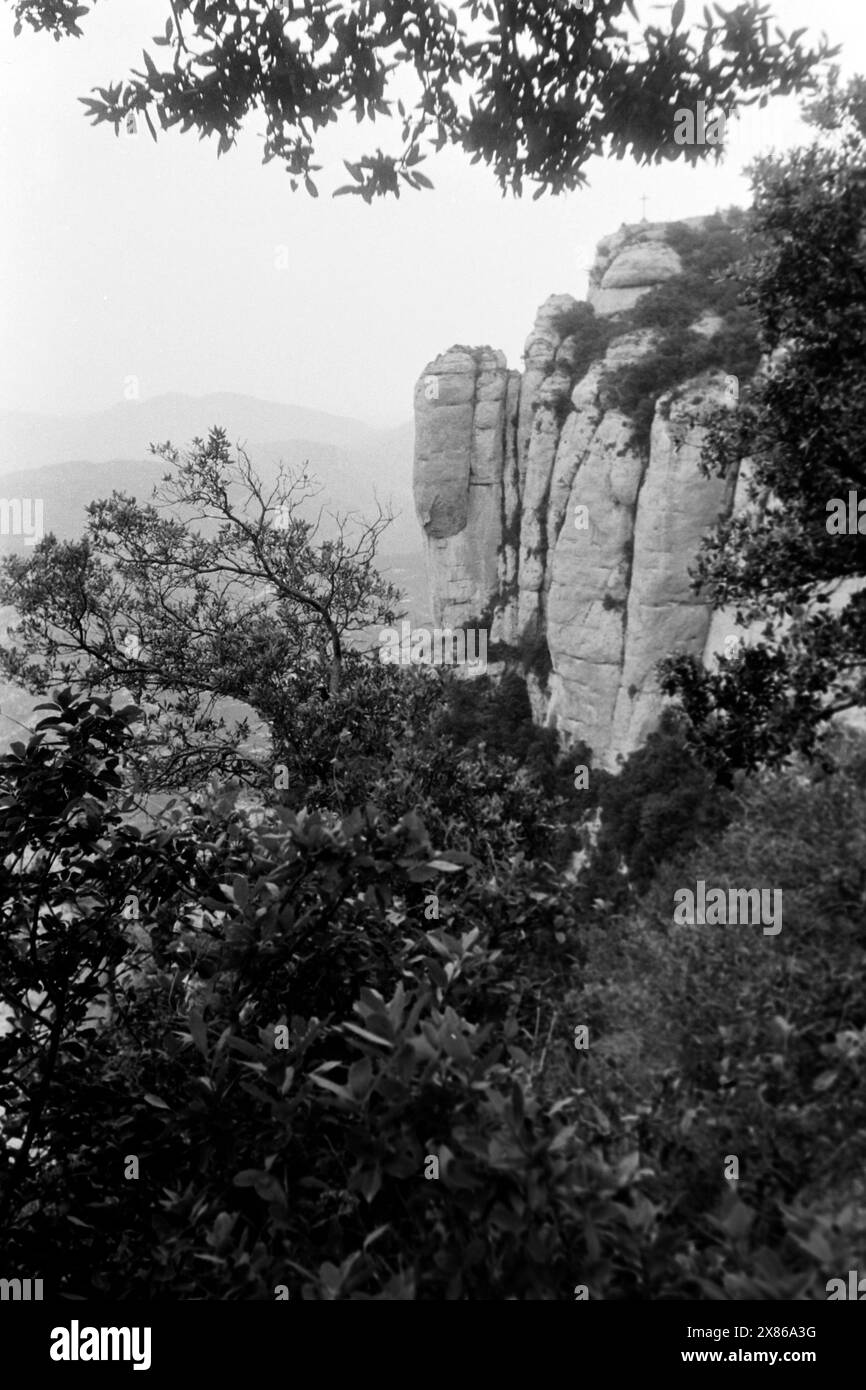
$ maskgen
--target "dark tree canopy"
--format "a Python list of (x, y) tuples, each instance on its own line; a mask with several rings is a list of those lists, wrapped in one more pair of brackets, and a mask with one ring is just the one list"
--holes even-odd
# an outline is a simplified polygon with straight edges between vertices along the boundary
[[(676, 110), (699, 102), (730, 115), (739, 106), (813, 85), (816, 66), (831, 54), (825, 37), (814, 48), (801, 45), (802, 28), (789, 37), (771, 23), (771, 7), (749, 0), (727, 10), (715, 4), (694, 32), (682, 27), (685, 0), (675, 0), (666, 26), (647, 24), (636, 42), (625, 28), (629, 18), (641, 22), (633, 0), (465, 0), (454, 7), (425, 0), (306, 0), (276, 4), (266, 0), (166, 0), (152, 52), (128, 76), (81, 98), (95, 123), (111, 122), (117, 131), (132, 111), (140, 114), (156, 140), (157, 125), (218, 137), (218, 154), (230, 150), (250, 112), (266, 116), (264, 160), (281, 159), (293, 182), (316, 196), (317, 134), (344, 112), (354, 112), (358, 122), (397, 117), (399, 151), (378, 150), (346, 165), (354, 182), (334, 191), (372, 197), (432, 185), (418, 167), (430, 152), (451, 144), (491, 166), (503, 190), (520, 194), (526, 181), (539, 194), (573, 189), (585, 183), (589, 158), (603, 153), (650, 163), (677, 156), (696, 163), (714, 147), (673, 143)], [(80, 24), (94, 6), (70, 0), (6, 0), (14, 6), (17, 34), (25, 23), (57, 38), (82, 35)], [(405, 79), (415, 80), (415, 95), (404, 104)]]

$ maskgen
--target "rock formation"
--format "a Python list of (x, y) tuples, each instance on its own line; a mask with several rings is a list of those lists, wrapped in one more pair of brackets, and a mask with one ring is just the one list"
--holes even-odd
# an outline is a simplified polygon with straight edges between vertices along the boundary
[[(502, 352), (456, 345), (427, 365), (416, 387), (415, 501), (424, 534), (434, 621), (440, 626), (489, 626), (491, 642), (511, 648), (548, 647), (550, 671), (535, 692), (538, 718), (590, 746), (597, 761), (609, 767), (640, 745), (657, 721), (663, 703), (654, 671), (660, 658), (677, 650), (711, 658), (735, 627), (692, 592), (689, 575), (702, 535), (734, 505), (734, 484), (703, 477), (698, 468), (707, 410), (725, 401), (725, 376), (716, 370), (679, 384), (657, 400), (647, 448), (633, 441), (633, 421), (610, 401), (605, 390), (606, 374), (652, 351), (654, 330), (614, 332), (617, 322), (650, 288), (680, 274), (680, 258), (666, 240), (666, 227), (643, 223), (625, 228), (600, 243), (587, 297), (597, 319), (612, 323), (602, 354), (588, 359), (583, 335), (594, 318), (569, 295), (553, 295), (540, 309), (525, 348), (523, 373), (508, 369)], [(706, 313), (692, 327), (711, 336), (719, 322)]]

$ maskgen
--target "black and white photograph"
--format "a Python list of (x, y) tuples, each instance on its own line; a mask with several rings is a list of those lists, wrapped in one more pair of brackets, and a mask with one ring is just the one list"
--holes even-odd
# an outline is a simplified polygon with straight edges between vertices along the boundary
[[(866, 82), (866, 13), (861, 0), (76, 0), (2, 0), (0, 16), (0, 1336), (49, 1376), (217, 1370), (223, 1355), (258, 1373), (243, 1302), (282, 1304), (254, 1322), (282, 1344), (309, 1325), (300, 1304), (323, 1301), (570, 1303), (569, 1340), (626, 1370), (693, 1363), (822, 1363), (847, 1315), (767, 1305), (866, 1301)], [(199, 1304), (210, 1349), (167, 1351), (190, 1304)]]

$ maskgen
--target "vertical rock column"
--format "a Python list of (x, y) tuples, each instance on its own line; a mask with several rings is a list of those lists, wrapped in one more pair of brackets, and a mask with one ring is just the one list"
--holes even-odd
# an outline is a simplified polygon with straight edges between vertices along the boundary
[(454, 347), (431, 362), (416, 385), (414, 490), (417, 513), (425, 534), (428, 580), (435, 623), (447, 626), (469, 623), (490, 608), (498, 589), (503, 500), (504, 425), (508, 378), (504, 355), (487, 348)]
[(632, 424), (628, 417), (616, 410), (606, 410), (598, 394), (604, 371), (641, 358), (652, 336), (645, 331), (621, 336), (611, 341), (603, 361), (595, 362), (571, 395), (573, 414), (566, 423), (557, 455), (549, 505), (549, 531), (557, 537), (551, 560), (547, 614), (548, 644), (554, 668), (551, 680), (551, 718), (568, 734), (586, 741), (599, 756), (609, 744), (622, 670), (626, 608), (631, 575), (636, 506), (645, 464), (631, 444)]
[(707, 405), (722, 403), (722, 389), (701, 385), (698, 410), (684, 401), (699, 384), (684, 383), (667, 419), (664, 414), (665, 397), (658, 403), (652, 429), (649, 462), (640, 492), (636, 515), (632, 569), (624, 631), (622, 673), (615, 707), (607, 762), (613, 767), (618, 757), (641, 745), (658, 721), (661, 698), (656, 675), (657, 662), (665, 655), (676, 651), (701, 657), (710, 625), (711, 612), (705, 600), (693, 591), (691, 573), (703, 536), (731, 509), (733, 484), (717, 477), (704, 478), (698, 469), (705, 432), (699, 421)]
[(517, 637), (533, 637), (544, 628), (544, 599), (550, 543), (547, 531), (547, 509), (555, 458), (564, 421), (570, 409), (569, 399), (573, 381), (574, 344), (562, 322), (577, 308), (577, 301), (570, 295), (552, 295), (540, 308), (524, 351), (525, 368), (521, 384), (517, 444), (521, 499), (518, 569)]
[(548, 602), (547, 635), (555, 672), (551, 682), (552, 714), (557, 725), (572, 736), (586, 741), (598, 756), (609, 746), (615, 704), (621, 681), (624, 618), (628, 592), (636, 501), (643, 470), (642, 459), (627, 446), (632, 423), (617, 411), (606, 412), (574, 477), (569, 511), (573, 517), (578, 506), (586, 509), (587, 529), (564, 524), (555, 549)]
[(522, 380), (520, 372), (510, 370), (507, 375), (506, 392), (503, 423), (503, 458), (502, 509), (497, 591), (495, 601), (491, 640), (514, 646), (517, 640), (519, 541), (521, 509), (521, 493), (517, 441), (519, 409)]

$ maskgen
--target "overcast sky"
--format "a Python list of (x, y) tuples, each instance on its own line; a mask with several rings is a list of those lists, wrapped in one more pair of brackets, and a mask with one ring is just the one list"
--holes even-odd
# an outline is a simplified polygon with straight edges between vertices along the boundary
[[(233, 391), (363, 418), (373, 424), (398, 424), (411, 417), (412, 385), (428, 360), (454, 342), (500, 346), (516, 367), (537, 306), (552, 292), (585, 295), (587, 270), (599, 238), (642, 215), (642, 195), (649, 220), (675, 219), (748, 202), (748, 184), (739, 169), (764, 140), (741, 138), (737, 155), (718, 167), (639, 167), (628, 161), (593, 161), (586, 190), (553, 198), (502, 199), (491, 173), (448, 150), (424, 166), (437, 188), (366, 206), (358, 199), (294, 194), (278, 162), (261, 166), (261, 140), (252, 124), (234, 151), (217, 161), (215, 142), (199, 142), (194, 133), (116, 139), (110, 126), (91, 127), (76, 99), (140, 66), (141, 48), (162, 25), (168, 7), (156, 0), (103, 0), (84, 21), (84, 39), (59, 42), (27, 31), (14, 40), (9, 6), (0, 12), (0, 154), (4, 209), (0, 247), (0, 408), (61, 413), (103, 409), (123, 399), (126, 378), (138, 377), (141, 395)], [(866, 6), (859, 0), (775, 0), (775, 16), (787, 31), (805, 25), (843, 45), (843, 71), (866, 70)], [(340, 159), (376, 148), (381, 132), (351, 123), (330, 128), (322, 187), (342, 182)], [(760, 118), (782, 148), (797, 142), (797, 102), (774, 102)], [(702, 2), (689, 0), (686, 17), (701, 18)]]

